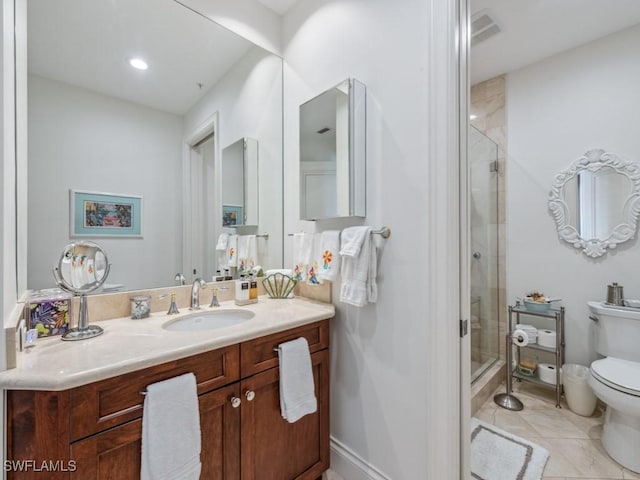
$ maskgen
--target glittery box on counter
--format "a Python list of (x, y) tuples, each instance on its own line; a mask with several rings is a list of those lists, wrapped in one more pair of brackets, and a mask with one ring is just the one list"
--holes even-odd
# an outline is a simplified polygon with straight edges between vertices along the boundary
[(59, 290), (51, 291), (40, 291), (33, 294), (29, 299), (29, 308), (28, 329), (36, 329), (38, 332), (38, 337), (43, 337), (63, 334), (68, 330), (72, 313), (72, 296)]

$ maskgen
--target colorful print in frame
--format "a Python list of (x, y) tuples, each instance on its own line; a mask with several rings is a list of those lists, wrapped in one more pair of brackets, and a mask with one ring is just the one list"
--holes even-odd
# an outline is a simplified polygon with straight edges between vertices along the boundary
[(223, 205), (223, 226), (230, 226), (243, 225), (244, 222), (243, 207), (238, 205)]
[(89, 236), (94, 237), (142, 237), (142, 196), (82, 191), (70, 189), (70, 236), (75, 237)]

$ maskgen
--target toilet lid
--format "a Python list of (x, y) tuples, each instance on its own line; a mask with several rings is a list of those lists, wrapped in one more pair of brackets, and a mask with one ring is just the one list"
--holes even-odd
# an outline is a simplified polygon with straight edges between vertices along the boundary
[(640, 363), (610, 357), (592, 362), (590, 370), (594, 377), (601, 382), (617, 390), (636, 396), (640, 396)]

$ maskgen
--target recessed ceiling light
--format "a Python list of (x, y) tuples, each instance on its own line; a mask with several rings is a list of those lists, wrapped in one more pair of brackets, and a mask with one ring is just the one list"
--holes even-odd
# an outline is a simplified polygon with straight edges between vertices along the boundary
[(477, 115), (473, 114), (471, 114), (469, 118), (471, 120), (475, 120), (477, 117)]
[(147, 63), (143, 60), (139, 58), (131, 58), (129, 62), (131, 66), (137, 69), (142, 70), (146, 70), (148, 67)]

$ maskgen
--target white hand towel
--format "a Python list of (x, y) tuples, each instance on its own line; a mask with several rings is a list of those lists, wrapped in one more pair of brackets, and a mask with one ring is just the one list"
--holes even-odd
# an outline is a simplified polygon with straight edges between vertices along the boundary
[(248, 267), (247, 264), (248, 257), (249, 239), (249, 235), (241, 235), (238, 237), (237, 252), (237, 262), (238, 272), (241, 273), (246, 271)]
[(376, 282), (377, 272), (377, 251), (371, 235), (371, 227), (367, 226), (351, 227), (344, 230), (341, 236), (341, 248), (340, 252), (342, 264), (341, 271), (342, 282), (340, 296), (340, 301), (359, 307), (377, 302), (377, 286)]
[(229, 238), (229, 234), (227, 233), (221, 233), (218, 238), (216, 246), (216, 250), (221, 251), (226, 251), (228, 243)]
[(254, 268), (258, 263), (258, 248), (256, 235), (248, 235), (247, 244), (247, 254), (246, 261), (247, 269), (250, 270)]
[(149, 385), (145, 396), (142, 423), (142, 437), (141, 480), (199, 480), (201, 468), (200, 456), (201, 446), (201, 435), (196, 380), (192, 372), (183, 375)]
[(321, 254), (320, 252), (321, 248), (321, 238), (320, 234), (309, 234), (312, 235), (311, 244), (312, 244), (311, 251), (311, 257), (308, 265), (307, 266), (307, 283), (311, 285), (317, 285), (322, 283), (322, 280), (319, 275), (321, 268), (321, 262), (320, 264)]
[(227, 263), (228, 267), (237, 267), (238, 265), (237, 261), (238, 257), (238, 235), (233, 234), (229, 236), (227, 246)]
[(316, 412), (317, 408), (317, 400), (315, 395), (313, 374), (310, 353), (307, 341), (303, 336), (295, 340), (283, 343), (278, 346), (280, 377), (279, 381), (281, 414), (289, 423), (293, 423), (308, 414)]
[(313, 243), (313, 234), (303, 233), (295, 233), (293, 237), (293, 244), (292, 248), (293, 256), (293, 264), (294, 278), (299, 282), (307, 281), (309, 263), (311, 262)]
[(334, 230), (322, 232), (320, 243), (320, 271), (319, 276), (321, 280), (325, 280), (336, 281), (340, 268), (340, 257), (339, 253), (340, 247), (340, 231)]
[(216, 246), (216, 261), (217, 269), (222, 272), (225, 268), (228, 268), (228, 263), (227, 250), (229, 238), (229, 233), (221, 233), (218, 238)]

